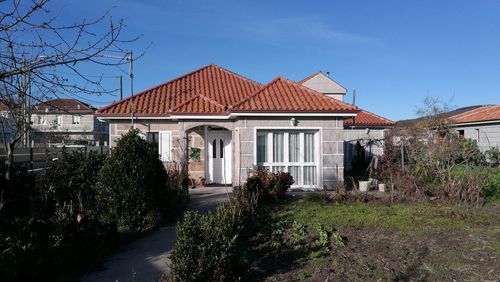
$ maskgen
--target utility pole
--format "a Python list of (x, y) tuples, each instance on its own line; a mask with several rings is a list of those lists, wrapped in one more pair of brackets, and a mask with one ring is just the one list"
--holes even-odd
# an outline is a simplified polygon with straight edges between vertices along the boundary
[(135, 128), (134, 121), (134, 113), (135, 109), (134, 100), (134, 95), (133, 82), (134, 78), (133, 71), (133, 54), (131, 50), (128, 57), (128, 58), (130, 65), (130, 72), (129, 70), (130, 82), (131, 100), (131, 117), (132, 127)]
[[(134, 87), (133, 81), (134, 77), (133, 72), (133, 52), (131, 51), (124, 54), (126, 55), (122, 57), (110, 55), (99, 55), (102, 57), (118, 60), (125, 60), (129, 62), (129, 72), (130, 84), (130, 88), (131, 108), (130, 106), (131, 122), (133, 128), (134, 126), (134, 117), (135, 107), (133, 98), (134, 96), (134, 91), (133, 87)], [(121, 100), (123, 97), (122, 90), (121, 76), (120, 78), (120, 96)]]
[(119, 84), (120, 96), (120, 100), (124, 99), (123, 98), (123, 86), (122, 77), (120, 74), (119, 79)]

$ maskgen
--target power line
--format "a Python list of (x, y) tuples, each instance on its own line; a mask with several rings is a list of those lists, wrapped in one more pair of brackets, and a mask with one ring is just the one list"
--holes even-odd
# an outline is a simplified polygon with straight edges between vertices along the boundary
[(73, 73), (57, 71), (58, 74), (62, 74), (67, 75), (79, 77), (83, 76), (84, 77), (102, 78), (118, 78), (121, 76), (117, 75), (114, 76), (110, 75), (95, 75), (83, 74), (79, 75), (75, 73)]

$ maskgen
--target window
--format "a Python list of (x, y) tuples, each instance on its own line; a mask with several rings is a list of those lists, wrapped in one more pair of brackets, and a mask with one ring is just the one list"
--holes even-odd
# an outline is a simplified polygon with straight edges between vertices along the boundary
[(279, 133), (277, 132), (273, 134), (273, 162), (283, 162), (284, 160), (284, 133)]
[(57, 115), (59, 116), (56, 116), (56, 124), (58, 125), (62, 125), (63, 121), (63, 119), (61, 115)]
[(222, 139), (220, 139), (220, 149), (219, 147), (220, 151), (220, 158), (223, 158), (224, 156), (223, 151), (224, 153), (224, 143)]
[(257, 136), (257, 166), (263, 166), (263, 162), (267, 162), (267, 133), (258, 133)]
[(158, 152), (159, 152), (159, 133), (157, 132), (147, 132), (146, 136), (146, 140), (152, 143), (155, 147)]
[(73, 123), (74, 125), (78, 125), (80, 124), (80, 120), (82, 118), (78, 115), (73, 115)]
[(217, 143), (215, 138), (212, 143), (212, 158), (216, 158), (217, 156), (216, 152), (218, 151), (216, 149)]
[(37, 118), (37, 124), (43, 125), (46, 124), (46, 120), (45, 116), (41, 115), (38, 115)]
[(458, 130), (458, 134), (460, 139), (464, 139), (464, 130)]
[(262, 130), (257, 130), (256, 158), (257, 166), (266, 168), (273, 172), (282, 171), (289, 172), (295, 181), (294, 185), (303, 186), (313, 186), (317, 185), (318, 170), (317, 143), (317, 131), (304, 131), (292, 130), (288, 131)]
[(299, 137), (299, 133), (289, 133), (289, 161), (292, 162), (297, 162), (299, 161), (300, 147)]
[(476, 133), (477, 139), (476, 137), (478, 144), (480, 141), (480, 130), (478, 129), (476, 129)]

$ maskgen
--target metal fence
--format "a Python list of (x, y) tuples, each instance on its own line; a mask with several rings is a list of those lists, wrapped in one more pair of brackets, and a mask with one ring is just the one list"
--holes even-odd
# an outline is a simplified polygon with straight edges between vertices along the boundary
[[(107, 154), (109, 150), (109, 146), (93, 146), (71, 147), (66, 147), (61, 147), (37, 148), (16, 148), (14, 151), (14, 163), (17, 165), (26, 166), (29, 170), (44, 168), (48, 165), (47, 164), (55, 160), (60, 157), (64, 152), (69, 153), (78, 151), (82, 153), (87, 154), (91, 152), (96, 152), (100, 154)], [(8, 157), (6, 152), (4, 148), (0, 148), (0, 161), (5, 161)]]

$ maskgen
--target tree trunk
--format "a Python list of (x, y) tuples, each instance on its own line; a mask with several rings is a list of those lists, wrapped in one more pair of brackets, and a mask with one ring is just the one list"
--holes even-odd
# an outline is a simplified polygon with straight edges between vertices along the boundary
[(10, 141), (7, 145), (7, 156), (8, 156), (5, 162), (6, 168), (5, 178), (9, 186), (12, 184), (12, 180), (14, 159), (14, 147), (12, 143)]

